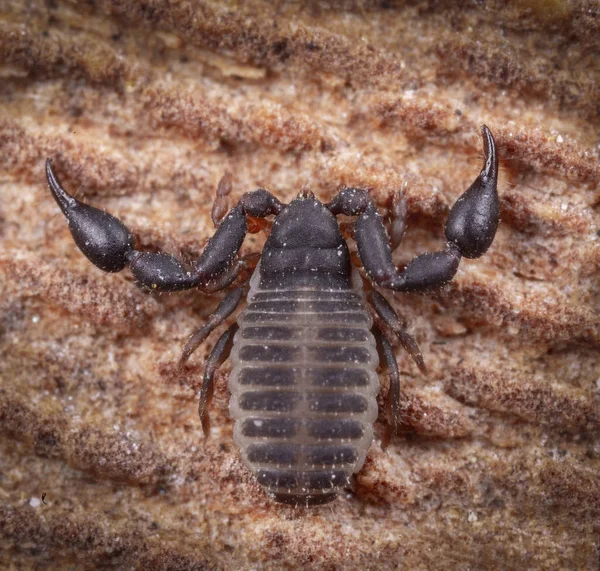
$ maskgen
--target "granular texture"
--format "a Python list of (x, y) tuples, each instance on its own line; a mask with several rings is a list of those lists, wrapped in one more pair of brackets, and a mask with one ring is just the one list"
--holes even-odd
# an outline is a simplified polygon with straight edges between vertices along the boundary
[[(5, 0), (0, 13), (0, 568), (272, 569), (599, 569), (600, 559), (600, 1), (592, 0), (317, 2), (122, 0), (87, 3)], [(391, 192), (405, 185), (409, 211), (408, 232), (394, 260), (401, 266), (421, 252), (441, 249), (448, 208), (480, 172), (482, 160), (479, 126), (484, 122), (495, 134), (500, 157), (501, 224), (492, 248), (479, 260), (463, 260), (454, 282), (429, 295), (385, 294), (407, 321), (422, 349), (430, 374), (425, 378), (399, 346), (404, 424), (385, 451), (381, 450), (382, 421), (375, 424), (376, 440), (351, 488), (330, 506), (309, 510), (273, 504), (243, 465), (233, 443), (226, 382), (229, 364), (217, 376), (210, 437), (204, 441), (196, 410), (203, 363), (221, 327), (179, 373), (176, 363), (187, 337), (207, 319), (223, 294), (150, 295), (136, 288), (128, 272), (106, 275), (82, 257), (45, 185), (43, 162), (50, 156), (67, 189), (120, 217), (135, 234), (139, 248), (197, 259), (213, 229), (209, 214), (217, 183), (226, 171), (232, 172), (234, 198), (259, 186), (287, 202), (306, 186), (326, 202), (342, 184), (366, 187), (383, 210)], [(241, 253), (260, 252), (263, 234), (248, 236)]]

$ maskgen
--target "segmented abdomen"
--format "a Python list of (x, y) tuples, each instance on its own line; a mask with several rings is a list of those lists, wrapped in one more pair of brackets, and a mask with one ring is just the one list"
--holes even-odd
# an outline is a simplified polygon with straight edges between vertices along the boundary
[(252, 288), (248, 298), (248, 306), (238, 319), (239, 327), (230, 358), (233, 366), (229, 382), (231, 394), (230, 411), (235, 420), (234, 438), (246, 463), (269, 493), (280, 502), (305, 505), (317, 505), (333, 500), (350, 476), (361, 468), (373, 437), (372, 425), (377, 416), (376, 396), (379, 386), (377, 371), (378, 359), (374, 339), (370, 332), (371, 319), (364, 307), (362, 292), (353, 290), (321, 291), (315, 288), (292, 291), (263, 290)]

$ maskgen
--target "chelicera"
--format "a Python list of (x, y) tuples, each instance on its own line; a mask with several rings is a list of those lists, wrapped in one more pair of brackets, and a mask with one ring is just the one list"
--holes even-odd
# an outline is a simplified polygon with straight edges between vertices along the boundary
[[(205, 364), (198, 412), (204, 429), (208, 433), (207, 406), (212, 395), (214, 372), (229, 357), (233, 367), (229, 379), (231, 413), (235, 420), (234, 437), (244, 461), (270, 496), (280, 502), (295, 505), (319, 505), (333, 500), (352, 475), (360, 470), (373, 439), (373, 423), (377, 417), (378, 365), (389, 372), (390, 386), (386, 401), (390, 432), (399, 425), (401, 405), (398, 365), (387, 332), (395, 334), (422, 370), (425, 366), (417, 344), (405, 330), (401, 319), (377, 288), (416, 293), (448, 282), (456, 274), (461, 257), (478, 258), (491, 246), (500, 219), (497, 186), (498, 164), (494, 139), (488, 127), (482, 127), (485, 157), (483, 170), (450, 211), (445, 228), (447, 243), (443, 250), (417, 256), (400, 272), (392, 263), (392, 250), (399, 246), (405, 226), (405, 202), (399, 193), (394, 199), (388, 233), (383, 220), (366, 189), (344, 188), (328, 203), (322, 204), (310, 191), (303, 191), (289, 204), (284, 204), (263, 188), (246, 193), (225, 216), (228, 184), (220, 185), (212, 215), (217, 230), (192, 268), (168, 254), (136, 251), (132, 233), (114, 216), (76, 200), (62, 188), (48, 159), (46, 169), (49, 188), (68, 221), (73, 238), (84, 255), (102, 271), (117, 272), (128, 266), (141, 287), (168, 292), (197, 288), (205, 293), (230, 289), (206, 324), (190, 337), (181, 357), (183, 363), (215, 328), (227, 320), (245, 296), (247, 304), (234, 323), (217, 340)], [(251, 278), (241, 285), (232, 285), (248, 261), (237, 256), (248, 229), (249, 220), (274, 216), (271, 230)], [(351, 263), (350, 252), (336, 220), (336, 215), (355, 217), (353, 230), (360, 261), (373, 288), (368, 295), (378, 325), (374, 325), (358, 270)]]

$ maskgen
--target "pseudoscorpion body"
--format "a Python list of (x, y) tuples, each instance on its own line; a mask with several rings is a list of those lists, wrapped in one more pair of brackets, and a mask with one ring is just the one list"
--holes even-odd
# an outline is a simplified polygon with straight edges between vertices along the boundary
[[(229, 357), (234, 365), (229, 380), (231, 414), (235, 420), (234, 437), (245, 463), (274, 500), (293, 505), (317, 505), (329, 502), (347, 485), (350, 476), (360, 470), (373, 439), (373, 423), (377, 417), (378, 365), (386, 369), (391, 377), (386, 410), (391, 433), (399, 426), (401, 408), (398, 365), (385, 331), (393, 333), (423, 370), (423, 359), (415, 342), (404, 329), (402, 321), (377, 288), (417, 292), (449, 282), (456, 273), (461, 257), (476, 258), (486, 253), (494, 238), (499, 220), (497, 186), (498, 164), (494, 139), (488, 128), (483, 126), (485, 165), (469, 189), (458, 199), (451, 210), (445, 228), (447, 243), (443, 250), (418, 256), (399, 272), (392, 262), (392, 247), (398, 247), (405, 227), (406, 205), (400, 192), (394, 196), (388, 235), (384, 222), (366, 190), (344, 187), (329, 203), (323, 204), (307, 190), (286, 206), (263, 188), (245, 194), (225, 216), (229, 178), (220, 183), (212, 218), (218, 228), (197, 261), (189, 268), (169, 254), (137, 251), (130, 231), (114, 216), (78, 201), (63, 189), (48, 160), (45, 167), (50, 190), (66, 217), (75, 242), (92, 263), (106, 272), (118, 272), (128, 265), (139, 285), (152, 291), (174, 291), (196, 288), (206, 293), (226, 289), (230, 290), (206, 324), (191, 336), (180, 359), (183, 363), (217, 326), (225, 322), (246, 295), (247, 305), (236, 320), (217, 340), (206, 362), (198, 411), (204, 430), (208, 432), (207, 406), (211, 399), (215, 371)], [(248, 219), (274, 217), (272, 228), (249, 283), (239, 283), (239, 276), (252, 269), (249, 259), (236, 256), (248, 230)], [(373, 323), (358, 270), (352, 266), (349, 250), (335, 218), (338, 214), (355, 217), (353, 228), (357, 249), (366, 277), (375, 289), (368, 297), (383, 330)]]

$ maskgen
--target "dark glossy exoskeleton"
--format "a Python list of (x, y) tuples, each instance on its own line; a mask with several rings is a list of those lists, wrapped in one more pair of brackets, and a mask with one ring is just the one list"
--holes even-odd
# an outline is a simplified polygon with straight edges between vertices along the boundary
[(232, 287), (208, 322), (191, 337), (182, 354), (183, 363), (217, 326), (227, 320), (247, 293), (247, 306), (216, 343), (206, 362), (198, 412), (206, 435), (208, 428), (206, 409), (211, 397), (215, 370), (230, 356), (233, 367), (229, 380), (231, 394), (230, 411), (235, 420), (234, 437), (245, 462), (270, 495), (277, 501), (294, 505), (317, 505), (331, 502), (363, 464), (373, 438), (372, 425), (377, 416), (378, 365), (387, 370), (391, 378), (386, 408), (392, 433), (400, 421), (400, 394), (398, 365), (389, 339), (374, 322), (368, 309), (360, 273), (351, 264), (350, 253), (335, 217), (339, 214), (355, 217), (354, 235), (361, 264), (374, 288), (369, 299), (379, 326), (395, 335), (424, 371), (421, 353), (398, 316), (376, 287), (402, 292), (423, 290), (449, 282), (456, 273), (461, 257), (476, 258), (484, 254), (494, 239), (499, 219), (497, 184), (498, 165), (494, 139), (487, 126), (482, 128), (486, 163), (478, 177), (452, 208), (446, 224), (447, 245), (442, 251), (418, 255), (399, 273), (392, 261), (392, 249), (399, 245), (404, 230), (406, 205), (400, 193), (394, 197), (388, 235), (382, 218), (366, 190), (344, 188), (325, 205), (306, 190), (287, 206), (264, 189), (248, 192), (223, 218), (230, 184), (225, 178), (219, 186), (212, 218), (218, 228), (196, 263), (188, 269), (172, 255), (136, 251), (131, 233), (116, 217), (74, 199), (61, 186), (48, 160), (46, 170), (50, 189), (68, 221), (75, 242), (88, 259), (105, 272), (118, 272), (128, 265), (138, 284), (151, 290), (172, 291), (196, 288), (207, 293), (231, 286), (248, 260), (236, 258), (248, 228), (248, 219), (274, 216), (273, 227), (249, 282)]

